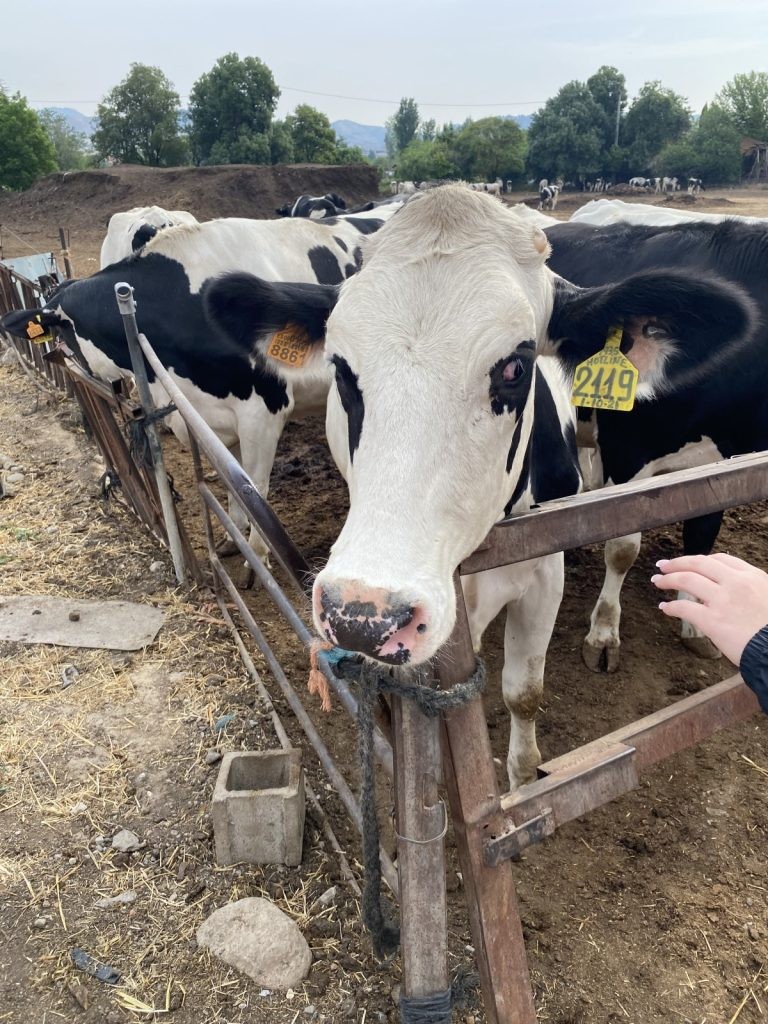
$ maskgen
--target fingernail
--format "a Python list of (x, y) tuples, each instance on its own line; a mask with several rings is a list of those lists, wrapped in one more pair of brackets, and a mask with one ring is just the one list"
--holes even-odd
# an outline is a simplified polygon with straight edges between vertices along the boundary
[(656, 574), (651, 577), (651, 583), (655, 583), (663, 578), (664, 577), (660, 574)]
[(667, 559), (663, 559), (659, 560), (655, 563), (658, 568), (661, 568), (669, 562), (669, 560)]

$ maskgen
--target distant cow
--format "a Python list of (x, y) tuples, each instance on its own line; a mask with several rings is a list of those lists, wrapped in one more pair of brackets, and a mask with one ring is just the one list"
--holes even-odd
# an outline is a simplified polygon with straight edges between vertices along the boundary
[(639, 176), (630, 178), (629, 183), (630, 187), (640, 189), (648, 189), (652, 186), (651, 179)]
[(678, 177), (672, 177), (664, 176), (662, 180), (662, 189), (665, 194), (672, 193), (679, 190)]
[(692, 195), (696, 195), (700, 193), (702, 189), (702, 178), (688, 177), (688, 193)]
[(550, 209), (554, 211), (556, 207), (558, 198), (560, 191), (560, 187), (556, 185), (548, 185), (541, 189), (539, 195), (540, 200), (538, 210)]
[(299, 197), (291, 204), (287, 204), (275, 210), (278, 215), (284, 217), (303, 217), (316, 220), (339, 215), (346, 212), (346, 203), (337, 193), (328, 193), (323, 196), (315, 197), (304, 194)]
[(127, 211), (114, 214), (110, 219), (107, 226), (107, 234), (102, 244), (100, 262), (101, 269), (131, 255), (138, 250), (160, 231), (169, 227), (185, 224), (198, 224), (197, 219), (190, 213), (179, 210), (169, 211), (157, 206), (137, 207)]

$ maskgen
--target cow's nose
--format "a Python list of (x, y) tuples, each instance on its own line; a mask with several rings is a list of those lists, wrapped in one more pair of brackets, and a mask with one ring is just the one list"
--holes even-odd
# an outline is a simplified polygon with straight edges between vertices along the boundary
[(315, 584), (313, 601), (316, 623), (325, 637), (338, 647), (359, 652), (389, 664), (404, 664), (418, 659), (418, 649), (429, 630), (428, 615), (422, 603), (387, 589), (361, 586), (357, 581), (338, 580), (331, 583)]

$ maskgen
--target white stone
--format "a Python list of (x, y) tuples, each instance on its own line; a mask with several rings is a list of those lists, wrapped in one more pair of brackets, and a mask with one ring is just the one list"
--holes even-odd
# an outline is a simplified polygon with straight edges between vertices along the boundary
[(113, 837), (111, 843), (112, 847), (120, 852), (126, 853), (133, 852), (141, 848), (142, 844), (137, 835), (129, 830), (123, 828)]
[(272, 903), (264, 898), (251, 897), (242, 899), (218, 909), (206, 919), (197, 931), (197, 945), (208, 949), (220, 959), (251, 977), (257, 984), (272, 990), (290, 990), (299, 985), (306, 977), (312, 964), (312, 954), (306, 941), (295, 923)]
[(136, 901), (137, 897), (136, 891), (129, 890), (112, 897), (106, 897), (96, 901), (95, 906), (101, 909), (107, 909), (120, 904), (130, 904)]
[(163, 562), (159, 561), (154, 561), (149, 565), (150, 572), (154, 573), (158, 573), (162, 571), (165, 567)]

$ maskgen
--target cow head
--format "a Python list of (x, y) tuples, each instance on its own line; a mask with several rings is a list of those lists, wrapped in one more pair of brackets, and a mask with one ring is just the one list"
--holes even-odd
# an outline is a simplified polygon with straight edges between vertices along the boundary
[(372, 238), (361, 271), (338, 288), (267, 283), (239, 274), (210, 285), (206, 297), (208, 315), (239, 343), (271, 359), (281, 354), (274, 337), (305, 346), (300, 368), (281, 364), (281, 372), (302, 374), (323, 358), (336, 373), (327, 408), (328, 441), (349, 488), (350, 511), (328, 561), (314, 583), (313, 606), (316, 627), (329, 641), (388, 663), (419, 663), (431, 658), (450, 634), (456, 617), (452, 574), (500, 517), (524, 470), (533, 419), (537, 351), (556, 355), (567, 369), (601, 348), (612, 324), (625, 322), (624, 347), (637, 362), (646, 393), (677, 368), (678, 349), (697, 345), (695, 334), (718, 329), (726, 338), (742, 334), (750, 317), (741, 296), (709, 281), (702, 285), (667, 273), (641, 275), (614, 287), (580, 290), (556, 278), (545, 265), (549, 249), (543, 233), (488, 196), (451, 186), (429, 192), (409, 205)]

